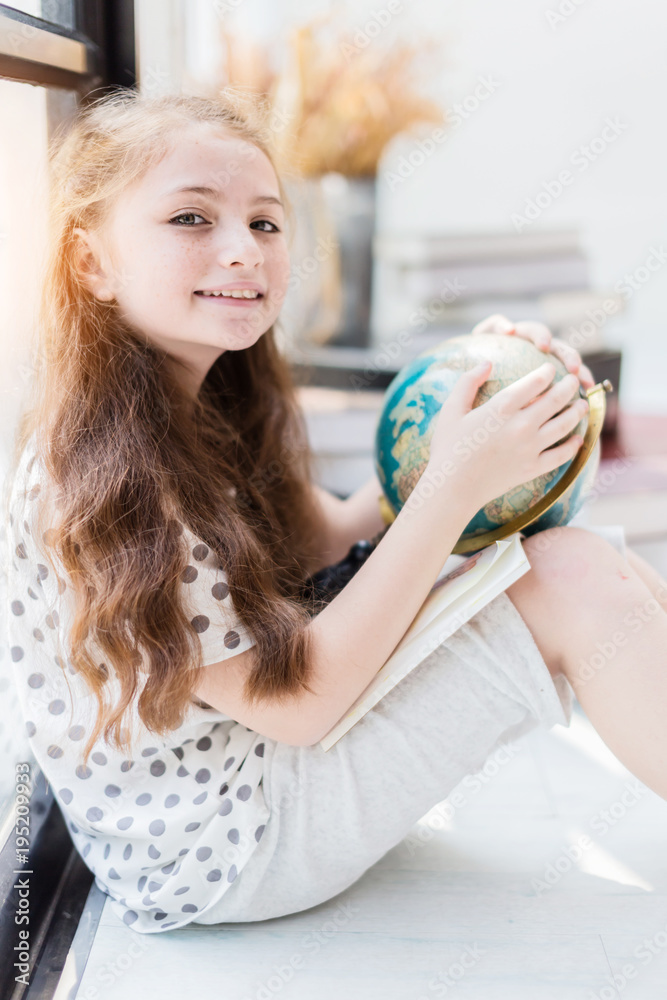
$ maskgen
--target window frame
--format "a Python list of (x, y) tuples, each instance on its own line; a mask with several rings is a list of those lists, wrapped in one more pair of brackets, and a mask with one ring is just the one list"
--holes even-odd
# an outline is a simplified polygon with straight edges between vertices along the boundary
[(75, 27), (71, 29), (0, 3), (0, 77), (41, 86), (74, 90), (82, 102), (94, 90), (123, 86), (132, 87), (136, 85), (136, 51), (134, 21), (134, 0), (72, 0)]

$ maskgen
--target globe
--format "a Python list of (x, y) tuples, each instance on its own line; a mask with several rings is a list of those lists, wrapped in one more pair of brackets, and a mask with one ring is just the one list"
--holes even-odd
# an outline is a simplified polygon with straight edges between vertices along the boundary
[[(549, 360), (556, 368), (553, 385), (569, 373), (557, 356), (540, 350), (530, 342), (517, 336), (486, 334), (469, 334), (448, 339), (418, 355), (397, 374), (386, 390), (376, 430), (374, 454), (375, 466), (388, 506), (395, 516), (411, 494), (427, 465), (431, 439), (439, 411), (461, 374), (485, 360), (492, 364), (488, 377), (476, 394), (472, 407), (481, 406), (500, 390)], [(525, 536), (566, 524), (577, 514), (594, 483), (600, 460), (599, 432), (604, 414), (604, 393), (613, 387), (606, 382), (587, 393), (579, 385), (566, 405), (579, 395), (589, 398), (590, 410), (573, 430), (554, 444), (560, 444), (572, 434), (585, 435), (585, 443), (574, 458), (543, 475), (516, 486), (485, 504), (469, 521), (453, 552), (473, 552), (519, 528)], [(493, 433), (477, 428), (478, 441), (470, 440), (466, 446), (473, 450)], [(594, 443), (587, 426), (594, 419)], [(535, 517), (530, 513), (538, 505)], [(583, 454), (589, 455), (582, 465)]]

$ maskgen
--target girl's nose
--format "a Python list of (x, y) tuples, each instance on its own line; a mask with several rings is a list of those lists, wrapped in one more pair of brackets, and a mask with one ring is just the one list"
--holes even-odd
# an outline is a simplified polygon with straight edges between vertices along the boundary
[(229, 223), (222, 228), (217, 244), (217, 252), (218, 262), (226, 267), (234, 263), (239, 263), (245, 266), (255, 266), (263, 263), (264, 258), (260, 247), (256, 238), (245, 222), (235, 224)]

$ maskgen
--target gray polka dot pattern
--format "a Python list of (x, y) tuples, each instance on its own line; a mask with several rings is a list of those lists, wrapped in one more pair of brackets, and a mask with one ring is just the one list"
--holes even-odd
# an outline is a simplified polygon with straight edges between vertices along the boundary
[[(11, 521), (7, 528), (10, 557), (8, 561), (8, 648), (24, 721), (26, 737), (63, 810), (77, 850), (111, 898), (111, 909), (125, 925), (143, 933), (183, 926), (223, 894), (239, 876), (258, 844), (270, 816), (262, 786), (265, 758), (272, 743), (217, 710), (192, 703), (180, 728), (159, 737), (145, 729), (134, 702), (122, 722), (132, 735), (131, 745), (118, 749), (99, 736), (85, 762), (82, 755), (95, 718), (87, 709), (96, 701), (70, 659), (66, 641), (70, 620), (68, 576), (56, 560), (54, 527), (36, 533), (33, 519), (39, 507), (41, 462), (37, 461), (32, 441), (25, 451), (11, 495)], [(177, 520), (173, 527), (185, 549), (180, 595), (186, 615), (201, 646), (203, 665), (213, 664), (251, 648), (254, 642), (236, 616), (225, 574), (214, 551)], [(118, 683), (111, 660), (96, 663), (113, 703)]]
[[(209, 628), (210, 622), (209, 618), (204, 615), (197, 615), (192, 620), (192, 624), (196, 632), (201, 634)], [(14, 612), (18, 614), (23, 613), (22, 612)]]

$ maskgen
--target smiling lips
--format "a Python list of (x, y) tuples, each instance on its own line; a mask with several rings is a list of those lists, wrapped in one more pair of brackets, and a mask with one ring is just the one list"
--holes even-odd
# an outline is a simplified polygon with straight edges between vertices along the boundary
[(237, 290), (235, 291), (212, 291), (208, 292), (204, 291), (197, 293), (207, 297), (211, 296), (220, 297), (229, 297), (255, 299), (261, 295), (257, 291), (245, 290)]
[(246, 290), (243, 291), (238, 290), (231, 292), (194, 292), (198, 297), (217, 304), (231, 305), (237, 308), (247, 309), (252, 308), (257, 304), (262, 301), (263, 297), (262, 293)]
[(193, 293), (203, 298), (222, 300), (238, 305), (247, 306), (263, 298), (263, 294), (257, 286), (249, 283), (247, 286), (243, 285), (227, 288), (222, 288), (206, 290), (199, 290)]

